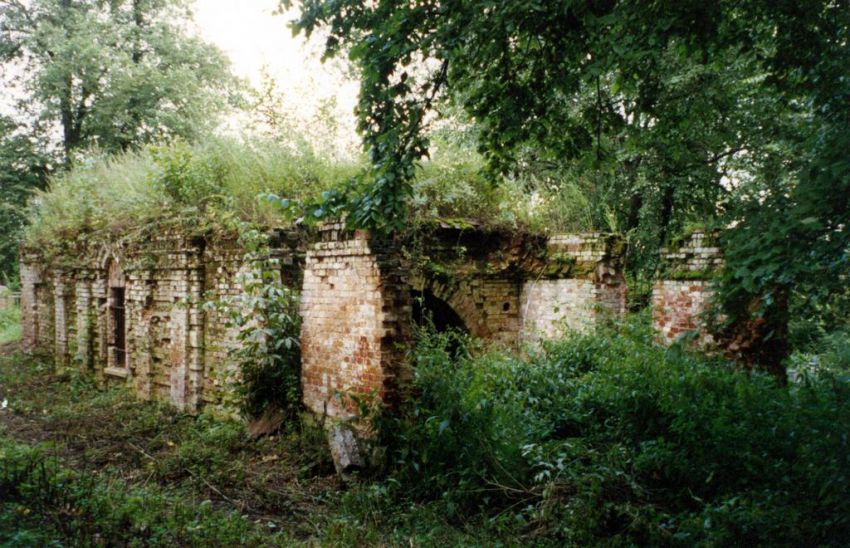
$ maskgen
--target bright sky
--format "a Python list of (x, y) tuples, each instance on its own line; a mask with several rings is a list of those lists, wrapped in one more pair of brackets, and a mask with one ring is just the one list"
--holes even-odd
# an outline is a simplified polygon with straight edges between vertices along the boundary
[(355, 139), (353, 110), (356, 103), (358, 83), (345, 74), (346, 70), (340, 61), (320, 62), (323, 39), (315, 33), (308, 42), (302, 34), (294, 38), (288, 24), (299, 12), (294, 8), (281, 15), (273, 15), (279, 4), (278, 0), (195, 0), (195, 21), (199, 31), (206, 40), (216, 45), (230, 57), (234, 73), (258, 86), (264, 69), (278, 82), (289, 108), (298, 109), (306, 119), (314, 114), (321, 101), (335, 96), (337, 103), (337, 114), (343, 138)]

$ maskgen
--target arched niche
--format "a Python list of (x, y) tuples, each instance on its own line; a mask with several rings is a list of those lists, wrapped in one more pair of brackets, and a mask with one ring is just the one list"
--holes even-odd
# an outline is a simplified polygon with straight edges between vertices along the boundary
[(446, 317), (456, 316), (463, 325), (464, 331), (477, 338), (510, 346), (516, 344), (519, 330), (519, 285), (514, 280), (505, 278), (464, 276), (451, 280), (436, 279), (420, 274), (416, 274), (410, 277), (410, 285), (414, 292), (413, 296), (430, 294), (433, 298), (430, 302), (446, 313)]

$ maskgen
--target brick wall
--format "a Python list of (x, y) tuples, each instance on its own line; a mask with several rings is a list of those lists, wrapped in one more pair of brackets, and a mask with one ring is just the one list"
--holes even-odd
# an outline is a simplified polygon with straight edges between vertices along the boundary
[(652, 301), (652, 315), (653, 327), (657, 331), (660, 342), (670, 345), (684, 335), (695, 336), (695, 345), (704, 346), (712, 344), (712, 337), (707, 331), (702, 317), (710, 302), (712, 295), (711, 281), (715, 273), (722, 265), (722, 255), (719, 248), (715, 245), (715, 238), (702, 232), (695, 232), (677, 248), (662, 248), (661, 254), (664, 265), (661, 276), (653, 288)]
[[(622, 247), (616, 238), (599, 234), (545, 238), (513, 233), (443, 232), (430, 242), (432, 270), (418, 269), (409, 282), (409, 266), (397, 243), (377, 239), (364, 232), (348, 233), (338, 223), (324, 226), (303, 257), (297, 242), (282, 232), (273, 234), (273, 255), (280, 260), (282, 281), (302, 288), (302, 380), (305, 405), (313, 411), (342, 419), (353, 415), (352, 401), (338, 398), (347, 394), (376, 395), (392, 406), (397, 401), (410, 373), (405, 360), (411, 328), (411, 289), (427, 290), (454, 310), (474, 336), (515, 349), (520, 341), (555, 336), (564, 328), (587, 329), (599, 321), (601, 309), (620, 314), (626, 307), (621, 263)], [(219, 236), (210, 242), (164, 231), (127, 248), (120, 245), (80, 247), (77, 257), (47, 263), (31, 250), (21, 255), (22, 297), (25, 348), (52, 351), (59, 368), (75, 367), (93, 374), (104, 383), (127, 383), (143, 398), (168, 401), (188, 411), (204, 407), (232, 413), (241, 372), (231, 356), (237, 333), (220, 311), (203, 304), (236, 300), (244, 293), (239, 278), (246, 270), (244, 251), (234, 237)], [(115, 289), (123, 289), (126, 360), (117, 359), (115, 328)]]
[(22, 338), (22, 349), (26, 352), (32, 352), (37, 349), (38, 311), (35, 288), (40, 281), (40, 270), (37, 266), (40, 258), (30, 255), (22, 255), (20, 262), (21, 306)]
[[(210, 307), (204, 314), (204, 326), (205, 342), (204, 353), (205, 369), (203, 377), (202, 402), (203, 406), (212, 407), (222, 413), (232, 413), (236, 403), (236, 387), (241, 381), (239, 369), (231, 355), (236, 346), (238, 328), (228, 325), (228, 311)], [(245, 251), (234, 238), (213, 242), (207, 246), (204, 257), (204, 276), (205, 300), (210, 302), (227, 303), (235, 301), (242, 292), (239, 278), (247, 272), (243, 259)]]
[(520, 329), (520, 285), (516, 280), (496, 275), (465, 275), (449, 281), (430, 279), (421, 275), (414, 275), (411, 281), (411, 287), (418, 291), (428, 291), (435, 297), (445, 302), (460, 317), (470, 334), (488, 341), (497, 342), (507, 347), (516, 346)]
[[(220, 302), (242, 294), (238, 273), (245, 270), (244, 251), (234, 237), (221, 236), (211, 242), (166, 231), (137, 242), (130, 248), (119, 246), (80, 246), (75, 257), (60, 257), (48, 262), (31, 249), (21, 254), (23, 347), (27, 351), (37, 350), (52, 353), (58, 369), (73, 367), (92, 374), (103, 383), (126, 383), (142, 398), (172, 402), (181, 409), (196, 410), (203, 406), (233, 414), (236, 402), (235, 389), (240, 379), (238, 369), (228, 353), (236, 344), (236, 330), (227, 326), (226, 318), (203, 304)], [(300, 258), (291, 239), (276, 231), (272, 236), (272, 254), (282, 265), (282, 279), (300, 281)], [(114, 311), (115, 289), (123, 289), (126, 360), (117, 360)]]
[(627, 302), (627, 287), (623, 273), (623, 262), (625, 247), (620, 239), (607, 234), (591, 233), (575, 235), (566, 234), (552, 236), (547, 243), (545, 266), (536, 277), (532, 274), (523, 283), (520, 304), (522, 323), (522, 339), (531, 342), (544, 338), (554, 338), (568, 331), (588, 332), (601, 320), (607, 317), (617, 318), (625, 314)]
[(404, 352), (409, 340), (409, 329), (411, 318), (410, 289), (399, 261), (399, 254), (393, 246), (376, 240), (366, 233), (347, 234), (339, 224), (329, 224), (322, 228), (320, 241), (312, 245), (307, 251), (301, 300), (302, 330), (301, 334), (303, 399), (307, 408), (315, 413), (342, 419), (355, 415), (355, 406), (344, 394), (375, 395), (390, 404), (397, 398), (407, 376)]
[[(27, 310), (22, 315), (25, 349), (49, 351), (53, 354), (57, 368), (75, 367), (94, 374), (100, 381), (127, 383), (143, 398), (170, 401), (182, 409), (198, 408), (203, 376), (203, 326), (199, 308), (202, 298), (203, 275), (200, 269), (203, 244), (172, 234), (155, 235), (131, 250), (120, 248), (84, 248), (74, 260), (76, 267), (50, 267), (36, 253), (23, 253), (21, 259), (22, 291)], [(126, 360), (118, 360), (115, 344), (116, 320), (110, 311), (116, 288), (123, 288)], [(69, 258), (64, 256), (62, 263), (67, 265)]]

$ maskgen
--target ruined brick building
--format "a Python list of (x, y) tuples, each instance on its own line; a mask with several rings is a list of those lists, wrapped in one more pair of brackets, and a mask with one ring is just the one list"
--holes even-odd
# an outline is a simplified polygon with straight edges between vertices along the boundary
[[(400, 243), (344, 230), (340, 224), (328, 224), (309, 237), (281, 230), (270, 233), (271, 254), (280, 260), (282, 281), (301, 292), (302, 389), (305, 406), (313, 412), (339, 418), (352, 415), (340, 393), (376, 394), (391, 403), (410, 373), (406, 359), (413, 323), (429, 310), (437, 327), (455, 326), (485, 340), (511, 348), (560, 334), (564, 329), (588, 330), (605, 316), (620, 316), (626, 311), (626, 286), (623, 274), (624, 244), (614, 236), (598, 234), (539, 236), (441, 226), (417, 242)], [(21, 299), (24, 349), (51, 352), (58, 368), (75, 368), (94, 374), (102, 383), (125, 382), (142, 398), (169, 401), (183, 410), (233, 409), (233, 388), (240, 374), (229, 351), (236, 345), (236, 333), (208, 303), (241, 293), (238, 273), (246, 268), (243, 249), (235, 237), (189, 236), (173, 231), (150, 235), (129, 245), (76, 243), (60, 256), (47, 258), (32, 248), (21, 251)], [(707, 290), (702, 279), (660, 281), (655, 293), (656, 323), (667, 340), (682, 330), (694, 327)], [(714, 252), (698, 243), (678, 250), (684, 268)]]

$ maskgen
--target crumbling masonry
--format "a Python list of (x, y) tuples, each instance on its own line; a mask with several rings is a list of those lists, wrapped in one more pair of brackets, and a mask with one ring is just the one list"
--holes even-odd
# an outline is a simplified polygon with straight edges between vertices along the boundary
[[(600, 234), (541, 236), (439, 226), (415, 242), (383, 239), (361, 231), (349, 232), (340, 224), (327, 224), (311, 237), (281, 230), (270, 233), (271, 253), (280, 260), (282, 281), (301, 292), (302, 389), (305, 406), (315, 413), (344, 420), (355, 413), (350, 395), (379, 396), (386, 405), (395, 405), (411, 373), (407, 358), (413, 324), (429, 314), (437, 327), (453, 325), (500, 346), (516, 349), (570, 329), (589, 330), (606, 316), (618, 317), (626, 311), (626, 287), (623, 275), (624, 246), (617, 237)], [(235, 237), (198, 237), (167, 231), (125, 244), (73, 244), (62, 255), (47, 259), (32, 248), (21, 251), (21, 297), (24, 349), (52, 353), (58, 369), (76, 368), (93, 374), (103, 383), (127, 383), (141, 398), (166, 401), (192, 413), (202, 408), (233, 412), (239, 372), (230, 352), (236, 344), (236, 333), (209, 303), (240, 295), (239, 272), (246, 270), (244, 251)], [(659, 282), (654, 305), (678, 310), (658, 314), (656, 322), (668, 340), (688, 325), (703, 301), (699, 281), (687, 280), (687, 292), (678, 287), (679, 281)], [(683, 292), (692, 302), (684, 307)]]
[(695, 345), (701, 347), (710, 346), (714, 341), (707, 328), (704, 314), (709, 306), (712, 295), (711, 281), (722, 266), (723, 261), (720, 249), (716, 244), (716, 237), (697, 230), (677, 246), (670, 246), (661, 250), (662, 261), (664, 269), (653, 290), (652, 301), (653, 324), (661, 343), (669, 345), (685, 337), (691, 337)]

